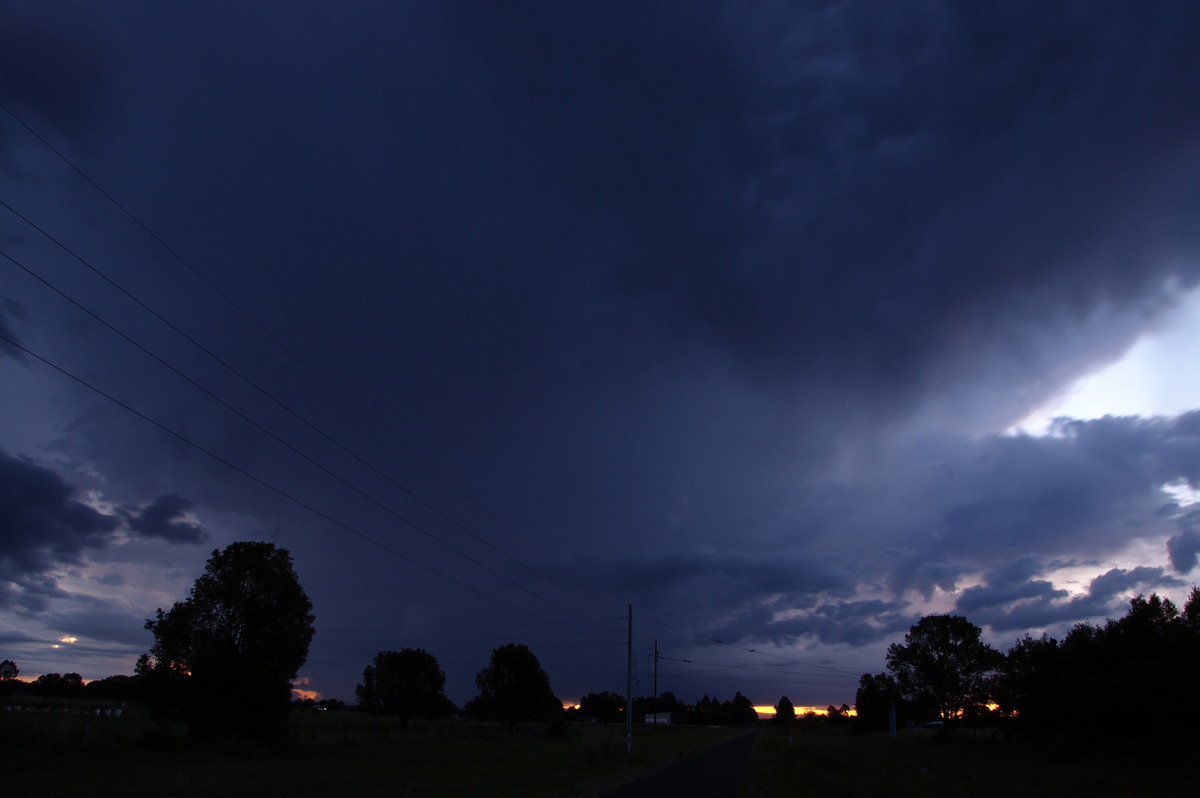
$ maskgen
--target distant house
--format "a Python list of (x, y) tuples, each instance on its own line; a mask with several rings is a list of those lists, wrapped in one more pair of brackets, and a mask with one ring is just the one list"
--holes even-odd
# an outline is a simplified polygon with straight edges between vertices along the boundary
[(672, 713), (668, 712), (663, 712), (661, 713), (647, 713), (645, 717), (645, 723), (648, 725), (670, 725), (672, 722)]

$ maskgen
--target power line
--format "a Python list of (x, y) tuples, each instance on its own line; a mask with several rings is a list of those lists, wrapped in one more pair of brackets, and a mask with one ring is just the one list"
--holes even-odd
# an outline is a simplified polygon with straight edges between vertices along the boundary
[(553, 625), (562, 625), (475, 588), (402, 553), (356, 528), (331, 516), (274, 484), (248, 471), (189, 438), (152, 418), (121, 400), (0, 332), (0, 338), (21, 351), (168, 434), (250, 480), (331, 524), (423, 570), (461, 588), (508, 608)]
[[(348, 405), (412, 456), (423, 466), (497, 521), (496, 516), (485, 508), (482, 503), (406, 444), (385, 425), (369, 413), (322, 373), (310, 364), (156, 233), (136, 215), (95, 181), (76, 164), (6, 105), (0, 102), (0, 107), (13, 119), (162, 247), (179, 263), (199, 279), (238, 313)], [(530, 573), (562, 591), (596, 607), (602, 606), (587, 597), (559, 583), (523, 561), (494, 545), (371, 465), (280, 402), (282, 407), (366, 466), (401, 490), (503, 557), (525, 569)], [(203, 347), (199, 347), (237, 374), (242, 375)], [(511, 526), (501, 522), (511, 534), (518, 534)], [(263, 390), (247, 380), (255, 389)], [(178, 333), (184, 334), (168, 322)]]
[[(514, 562), (519, 562), (483, 539), (363, 458), (258, 384), (134, 295), (98, 268), (6, 202), (0, 198), (0, 204), (31, 227), (135, 303), (271, 401), (361, 464), (437, 514), (447, 521)], [(0, 254), (80, 308), (163, 365), (257, 428), (332, 477), (423, 534), (479, 567), (558, 608), (583, 618), (587, 616), (537, 593), (489, 567), (463, 552), (430, 531), (409, 520), (334, 473), (206, 389), (88, 309), (5, 253)]]
[[(84, 312), (183, 380), (310, 464), (402, 522), (485, 571), (534, 596), (558, 608), (584, 618), (586, 616), (536, 592), (481, 562), (405, 516), (326, 467), (216, 394), (110, 323), (105, 319), (39, 275), (4, 251), (0, 251), (0, 255)], [(8, 205), (0, 199), (0, 204)]]

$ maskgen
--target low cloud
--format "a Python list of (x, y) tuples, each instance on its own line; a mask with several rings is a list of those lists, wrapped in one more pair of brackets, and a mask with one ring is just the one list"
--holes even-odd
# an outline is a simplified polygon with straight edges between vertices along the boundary
[(122, 510), (114, 514), (104, 512), (79, 499), (75, 488), (54, 471), (25, 458), (11, 455), (0, 449), (0, 565), (0, 607), (19, 606), (30, 611), (44, 611), (53, 599), (74, 597), (59, 586), (57, 572), (64, 567), (81, 567), (87, 563), (86, 553), (112, 546), (121, 532), (140, 537), (159, 537), (174, 543), (199, 543), (207, 536), (198, 526), (184, 519), (188, 501), (172, 494), (162, 496), (137, 511)]
[(806, 639), (826, 644), (841, 644), (861, 646), (883, 640), (909, 628), (914, 620), (907, 603), (874, 599), (866, 600), (821, 603), (807, 612), (771, 622), (757, 629), (745, 629), (741, 639), (766, 639), (781, 645), (790, 645)]
[(1085, 593), (1070, 597), (1067, 591), (1055, 587), (1047, 580), (1038, 580), (997, 585), (987, 584), (965, 590), (954, 608), (975, 623), (998, 632), (1048, 628), (1120, 615), (1130, 593), (1160, 591), (1184, 586), (1183, 582), (1167, 574), (1162, 568), (1140, 566), (1132, 569), (1113, 568), (1092, 579)]
[(187, 512), (192, 505), (189, 501), (175, 494), (165, 494), (139, 509), (124, 508), (120, 511), (131, 533), (141, 538), (160, 538), (172, 543), (198, 544), (207, 540), (208, 534), (203, 528), (188, 519)]
[(654, 597), (686, 595), (696, 607), (734, 610), (741, 607), (755, 606), (768, 597), (782, 605), (810, 606), (817, 596), (828, 594), (850, 596), (856, 583), (852, 572), (815, 557), (804, 556), (798, 553), (773, 555), (738, 553), (720, 553), (707, 549), (673, 555), (617, 560), (602, 564), (592, 563), (577, 566), (577, 570), (599, 588), (632, 590), (654, 602)]
[(1181, 532), (1168, 540), (1167, 546), (1171, 564), (1175, 571), (1182, 575), (1188, 574), (1195, 568), (1200, 557), (1200, 510), (1193, 510), (1180, 517), (1178, 521)]
[(26, 459), (11, 456), (0, 450), (0, 527), (6, 531), (0, 539), (0, 559), (6, 571), (45, 572), (58, 563), (82, 564), (80, 556), (85, 548), (104, 546), (121, 524), (117, 518), (103, 513), (75, 498), (76, 490), (57, 474)]

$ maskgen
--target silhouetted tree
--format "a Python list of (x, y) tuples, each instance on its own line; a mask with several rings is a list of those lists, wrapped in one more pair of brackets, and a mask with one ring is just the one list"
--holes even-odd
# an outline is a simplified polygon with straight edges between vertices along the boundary
[(549, 679), (537, 658), (527, 646), (511, 643), (493, 650), (488, 666), (476, 675), (476, 684), (481, 693), (469, 705), (475, 715), (482, 718), (499, 720), (511, 726), (528, 721), (549, 721), (562, 711), (562, 704), (551, 689)]
[(660, 694), (656, 699), (652, 697), (634, 697), (634, 723), (644, 722), (648, 714), (653, 712), (660, 713), (670, 713), (681, 716), (687, 713), (688, 707), (672, 693), (668, 691)]
[(19, 670), (16, 664), (12, 660), (6, 659), (0, 662), (0, 681), (4, 681), (15, 680), (19, 674)]
[(1200, 587), (1193, 586), (1185, 603), (1182, 611), (1180, 615), (1180, 622), (1190, 631), (1200, 634)]
[(445, 675), (441, 670), (435, 657), (422, 649), (405, 648), (398, 651), (380, 651), (364, 670), (363, 683), (355, 687), (358, 705), (369, 712), (399, 716), (402, 727), (407, 727), (409, 719), (415, 717), (434, 718), (447, 716), (453, 708), (444, 692)]
[(603, 724), (623, 722), (624, 718), (625, 698), (617, 693), (607, 692), (589, 693), (581, 698), (579, 704), (579, 715), (595, 717), (597, 721)]
[[(1137, 736), (1159, 736), (1170, 733), (1189, 733), (1194, 719), (1180, 714), (1180, 710), (1194, 703), (1194, 684), (1197, 665), (1196, 635), (1190, 631), (1172, 602), (1153, 594), (1147, 599), (1140, 595), (1132, 598), (1127, 615), (1086, 632), (1078, 626), (1063, 644), (1073, 656), (1066, 661), (1066, 671), (1058, 686), (1066, 692), (1066, 703), (1092, 731), (1112, 727), (1111, 718), (1120, 717), (1125, 729), (1138, 729)], [(1109, 736), (1120, 736), (1124, 731), (1110, 729)]]
[(721, 711), (721, 703), (719, 699), (704, 694), (700, 700), (696, 703), (687, 718), (687, 722), (696, 725), (723, 725), (724, 719)]
[(892, 644), (887, 651), (887, 668), (895, 677), (902, 693), (929, 700), (942, 720), (951, 721), (975, 705), (986, 703), (990, 676), (1000, 665), (1002, 655), (980, 640), (981, 630), (962, 616), (934, 615), (924, 617), (906, 633), (904, 645)]
[(773, 719), (774, 723), (787, 727), (795, 726), (796, 716), (794, 706), (787, 696), (782, 696), (779, 701), (775, 706), (775, 715)]
[(85, 687), (85, 694), (90, 698), (98, 698), (117, 701), (139, 700), (139, 687), (136, 677), (125, 675), (115, 675), (89, 682)]
[(991, 693), (998, 705), (1002, 716), (1009, 718), (1024, 732), (1047, 729), (1061, 711), (1058, 678), (1060, 651), (1058, 642), (1044, 634), (1036, 640), (1027, 634), (1015, 643), (1005, 656), (999, 671), (994, 678)]
[(266, 542), (237, 542), (220, 551), (214, 551), (188, 597), (145, 623), (155, 637), (150, 659), (140, 661), (141, 670), (159, 677), (154, 685), (153, 700), (184, 717), (194, 732), (202, 736), (236, 733), (271, 738), (285, 732), (292, 681), (306, 659), (313, 632), (312, 604), (296, 577), (288, 551)]
[(830, 726), (841, 727), (848, 725), (849, 721), (849, 713), (850, 707), (846, 704), (838, 706), (830, 705), (826, 707), (826, 724)]
[(31, 683), (31, 691), (34, 695), (52, 697), (62, 697), (67, 698), (83, 696), (84, 686), (81, 675), (73, 672), (64, 674), (54, 673), (43, 674)]
[(758, 720), (757, 712), (754, 708), (753, 703), (739, 692), (736, 692), (734, 698), (722, 706), (723, 714), (723, 722), (727, 725), (739, 726), (748, 725), (754, 725)]
[(859, 686), (856, 693), (856, 728), (867, 730), (885, 730), (889, 728), (892, 706), (896, 708), (896, 721), (899, 726), (903, 726), (910, 720), (915, 720), (909, 703), (902, 698), (900, 689), (894, 677), (885, 672), (877, 674), (863, 674), (860, 678)]

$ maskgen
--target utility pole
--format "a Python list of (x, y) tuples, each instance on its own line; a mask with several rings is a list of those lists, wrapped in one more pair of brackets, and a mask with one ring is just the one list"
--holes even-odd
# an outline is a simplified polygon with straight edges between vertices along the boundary
[(654, 717), (654, 721), (652, 728), (658, 725), (657, 710), (657, 702), (658, 690), (657, 683), (658, 675), (657, 671), (659, 655), (657, 640), (655, 640), (654, 647), (653, 691), (652, 709)]
[(626, 697), (627, 701), (626, 710), (627, 757), (632, 755), (632, 723), (633, 709), (632, 702), (633, 698), (632, 693), (633, 678), (632, 674), (633, 652), (632, 643), (633, 639), (632, 632), (633, 617), (632, 610), (632, 604), (628, 604), (627, 638), (627, 684)]

